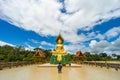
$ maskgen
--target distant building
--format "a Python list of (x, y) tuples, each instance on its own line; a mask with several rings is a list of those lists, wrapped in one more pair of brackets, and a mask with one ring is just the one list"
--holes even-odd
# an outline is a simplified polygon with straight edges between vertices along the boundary
[(80, 57), (84, 57), (84, 56), (81, 51), (77, 51), (75, 55), (75, 57), (80, 58)]
[(40, 50), (38, 50), (34, 56), (36, 58), (44, 58), (46, 56), (42, 53), (44, 52)]

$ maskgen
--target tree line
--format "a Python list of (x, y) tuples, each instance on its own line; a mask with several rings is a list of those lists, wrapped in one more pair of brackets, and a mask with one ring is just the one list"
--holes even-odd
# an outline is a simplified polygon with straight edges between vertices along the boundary
[[(53, 50), (47, 50), (40, 48), (36, 48), (32, 51), (28, 50), (25, 50), (25, 48), (20, 46), (14, 47), (7, 45), (3, 45), (5, 46), (0, 46), (0, 62), (15, 62), (28, 61), (41, 62), (45, 63), (43, 62), (49, 62), (52, 54), (51, 51)], [(84, 54), (84, 57), (80, 57), (76, 58), (74, 54), (69, 54), (68, 52), (68, 58), (70, 62), (85, 61), (107, 61), (105, 60), (109, 61), (107, 60), (111, 61), (113, 60), (120, 61), (120, 55), (114, 54), (111, 55), (111, 56), (106, 53), (92, 54), (90, 52), (86, 52), (82, 54)], [(38, 50), (38, 49), (42, 51), (45, 56), (44, 58), (35, 58), (34, 55), (36, 54), (36, 50)]]
[[(33, 51), (29, 50), (25, 50), (25, 48), (20, 46), (14, 47), (7, 45), (3, 45), (5, 46), (0, 46), (0, 62), (16, 62), (27, 61), (42, 62), (46, 62), (50, 61), (51, 51), (50, 50), (46, 50), (39, 48), (35, 48)], [(35, 58), (34, 55), (36, 54), (36, 50), (38, 49), (42, 50), (42, 51), (45, 56), (45, 58)]]

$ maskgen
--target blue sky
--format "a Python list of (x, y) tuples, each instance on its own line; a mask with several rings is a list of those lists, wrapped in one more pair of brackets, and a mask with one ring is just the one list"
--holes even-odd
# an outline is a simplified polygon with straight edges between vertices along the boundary
[(41, 48), (49, 49), (49, 48), (52, 49), (49, 47), (49, 43), (55, 44), (55, 41), (53, 43), (53, 39), (54, 41), (55, 39), (56, 38), (51, 36), (43, 37), (45, 36), (40, 36), (40, 35), (32, 31), (27, 31), (23, 29), (19, 28), (18, 27), (11, 24), (5, 21), (1, 20), (0, 21), (0, 25), (4, 27), (0, 27), (0, 40), (14, 45), (17, 46), (29, 47), (28, 46), (29, 44), (32, 48), (33, 45), (34, 48), (39, 47), (40, 47), (42, 41), (44, 43), (44, 41), (49, 42), (47, 47), (47, 44), (45, 47), (45, 45), (42, 47), (41, 45)]
[(28, 49), (31, 50), (37, 47), (43, 48), (46, 49), (54, 49), (56, 44), (55, 41), (56, 37), (60, 32), (61, 34), (65, 40), (64, 44), (65, 46), (65, 50), (73, 54), (78, 50), (80, 50), (84, 52), (88, 52), (97, 53), (105, 52), (109, 54), (114, 53), (120, 54), (120, 48), (119, 50), (120, 44), (120, 5), (119, 7), (120, 0), (111, 0), (108, 2), (104, 0), (93, 0), (89, 1), (85, 0), (50, 0), (52, 1), (46, 0), (22, 0), (24, 1), (18, 0), (12, 0), (8, 1), (2, 0), (0, 2), (0, 45), (2, 46), (6, 44), (13, 46), (22, 46), (26, 48), (24, 49)]

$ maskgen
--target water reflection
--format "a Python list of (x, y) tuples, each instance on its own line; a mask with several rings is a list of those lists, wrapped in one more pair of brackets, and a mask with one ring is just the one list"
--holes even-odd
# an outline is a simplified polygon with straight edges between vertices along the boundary
[(62, 73), (58, 73), (58, 77), (57, 80), (62, 80)]

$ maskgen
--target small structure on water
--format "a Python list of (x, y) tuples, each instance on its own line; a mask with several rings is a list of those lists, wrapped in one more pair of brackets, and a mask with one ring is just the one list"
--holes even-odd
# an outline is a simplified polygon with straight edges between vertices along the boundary
[(68, 64), (68, 59), (67, 52), (64, 51), (64, 44), (63, 46), (64, 40), (60, 34), (59, 34), (57, 38), (56, 39), (56, 48), (52, 51), (52, 55), (50, 61), (51, 64), (56, 64), (60, 63), (64, 64)]

